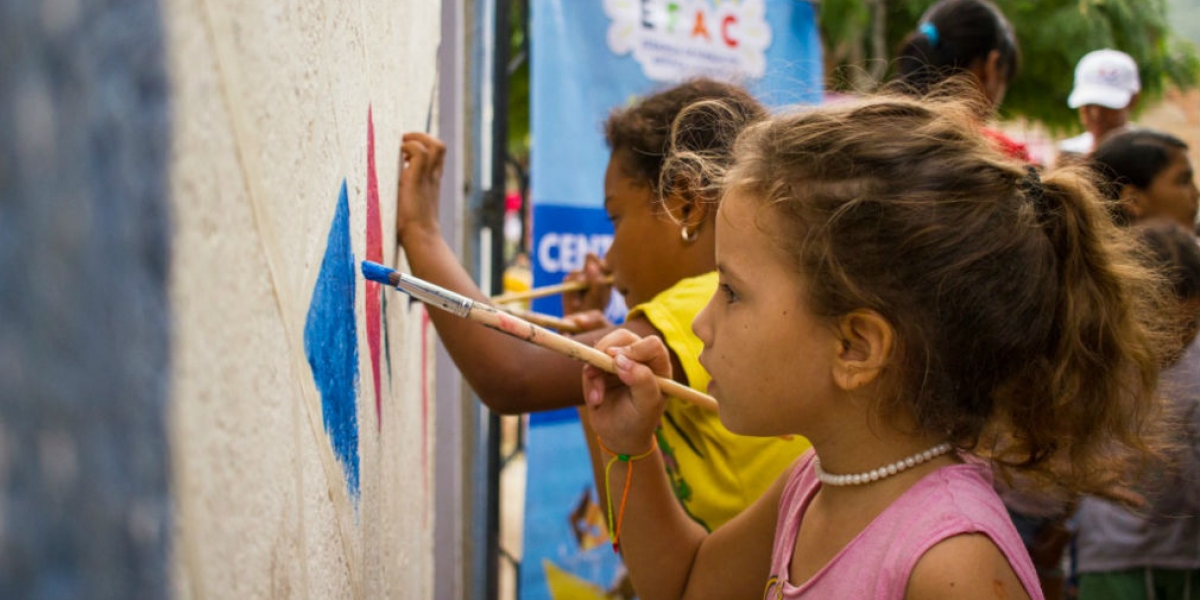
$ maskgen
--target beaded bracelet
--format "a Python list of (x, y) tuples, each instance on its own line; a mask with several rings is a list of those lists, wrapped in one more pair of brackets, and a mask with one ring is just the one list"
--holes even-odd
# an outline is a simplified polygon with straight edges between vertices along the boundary
[[(643, 454), (634, 456), (614, 452), (606, 447), (597, 435), (597, 443), (601, 450), (613, 456), (606, 465), (605, 472), (605, 481), (607, 504), (607, 517), (609, 530), (612, 534), (612, 543), (614, 552), (619, 552), (619, 536), (632, 476), (632, 462), (649, 457), (657, 448), (657, 440), (652, 438), (652, 447)], [(618, 461), (629, 463), (616, 522), (614, 527), (610, 479), (611, 468)]]

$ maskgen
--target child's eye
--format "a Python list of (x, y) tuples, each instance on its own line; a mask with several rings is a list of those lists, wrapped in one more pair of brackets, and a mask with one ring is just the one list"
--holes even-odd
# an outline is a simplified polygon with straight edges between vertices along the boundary
[(719, 287), (721, 291), (725, 297), (727, 303), (732, 303), (738, 301), (738, 294), (734, 291), (732, 287), (727, 284), (722, 283)]

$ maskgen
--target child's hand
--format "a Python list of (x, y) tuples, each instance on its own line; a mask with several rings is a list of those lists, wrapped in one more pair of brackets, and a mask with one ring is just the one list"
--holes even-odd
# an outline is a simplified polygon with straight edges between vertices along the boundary
[(401, 153), (402, 162), (398, 190), (396, 221), (397, 240), (403, 245), (408, 237), (421, 233), (440, 235), (438, 211), (440, 184), (444, 162), (445, 146), (440, 140), (423, 133), (408, 133), (402, 136)]
[(588, 283), (588, 288), (584, 290), (566, 293), (562, 294), (563, 316), (593, 310), (603, 312), (607, 307), (611, 296), (612, 284), (607, 281), (610, 273), (605, 262), (594, 254), (589, 253), (586, 257), (584, 267), (580, 270), (570, 272), (564, 279), (564, 283), (580, 281)]
[(643, 453), (652, 446), (652, 439), (667, 400), (659, 389), (655, 375), (670, 377), (671, 369), (668, 352), (660, 338), (653, 336), (642, 338), (626, 330), (619, 329), (601, 339), (595, 347), (616, 358), (617, 375), (606, 373), (590, 365), (583, 367), (583, 390), (590, 421), (605, 447), (614, 452), (636, 455)]

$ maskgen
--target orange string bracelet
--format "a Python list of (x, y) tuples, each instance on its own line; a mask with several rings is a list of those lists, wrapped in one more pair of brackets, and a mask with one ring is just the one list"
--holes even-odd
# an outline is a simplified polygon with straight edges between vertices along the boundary
[[(632, 462), (649, 457), (657, 448), (657, 440), (652, 438), (652, 447), (643, 454), (634, 456), (614, 452), (606, 447), (597, 435), (597, 443), (603, 451), (613, 456), (606, 465), (605, 472), (605, 481), (607, 504), (607, 513), (609, 530), (612, 534), (612, 543), (614, 552), (619, 552), (619, 537), (632, 475)], [(610, 479), (611, 468), (618, 461), (629, 463), (619, 509), (614, 527)]]

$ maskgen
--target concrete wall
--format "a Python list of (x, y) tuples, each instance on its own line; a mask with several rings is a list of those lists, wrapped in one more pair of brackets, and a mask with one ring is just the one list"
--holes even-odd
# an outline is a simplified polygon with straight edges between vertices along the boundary
[(395, 266), (394, 203), (401, 132), (426, 129), (434, 101), (440, 4), (418, 0), (241, 2), (236, 0), (164, 0), (166, 55), (174, 112), (170, 158), (170, 195), (175, 229), (170, 291), (174, 328), (170, 423), (175, 512), (173, 571), (176, 595), (182, 598), (425, 598), (433, 596), (431, 332), (421, 307), (358, 277), (358, 261), (367, 258)]

